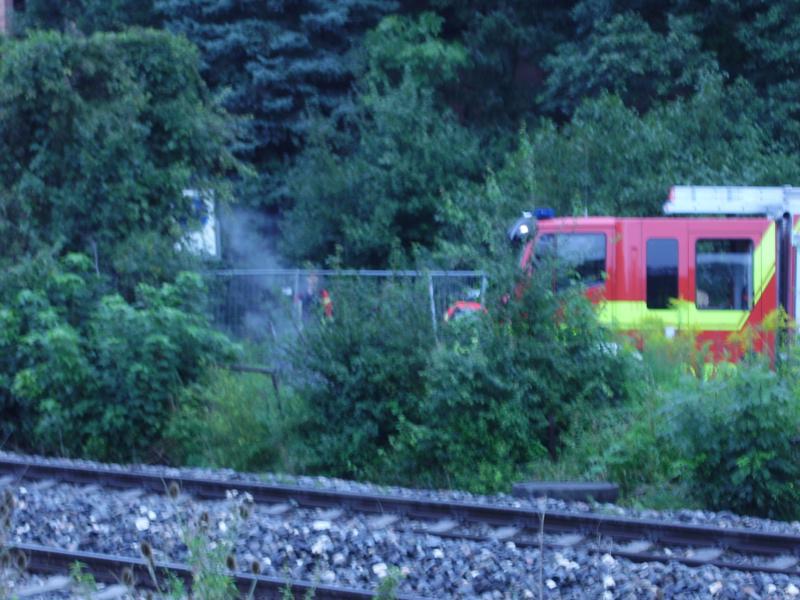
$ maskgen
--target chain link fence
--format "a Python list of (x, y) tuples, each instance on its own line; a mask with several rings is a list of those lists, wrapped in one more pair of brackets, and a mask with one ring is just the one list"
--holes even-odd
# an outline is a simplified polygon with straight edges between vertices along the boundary
[(487, 276), (481, 271), (417, 271), (349, 270), (259, 269), (230, 269), (211, 272), (208, 276), (213, 318), (218, 327), (234, 337), (258, 342), (269, 338), (276, 339), (296, 333), (309, 324), (315, 311), (329, 311), (335, 314), (336, 290), (349, 285), (378, 291), (390, 282), (394, 285), (408, 285), (415, 302), (429, 310), (434, 336), (448, 308), (458, 301), (467, 300), (482, 302), (486, 294)]

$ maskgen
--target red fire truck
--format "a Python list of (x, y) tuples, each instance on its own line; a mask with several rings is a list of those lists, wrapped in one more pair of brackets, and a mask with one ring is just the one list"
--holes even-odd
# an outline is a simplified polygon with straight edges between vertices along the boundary
[[(692, 332), (700, 343), (709, 342), (715, 357), (727, 356), (736, 359), (742, 346), (731, 341), (731, 334), (749, 329), (758, 332), (766, 316), (782, 307), (793, 319), (798, 308), (797, 245), (800, 235), (800, 188), (680, 186), (672, 188), (664, 208), (665, 215), (683, 215), (654, 218), (579, 217), (554, 218), (544, 210), (526, 214), (508, 231), (511, 238), (522, 242), (521, 267), (528, 268), (536, 257), (549, 253), (568, 266), (587, 287), (587, 296), (598, 305), (598, 319), (615, 329), (632, 333), (658, 327), (668, 338), (680, 331)], [(757, 351), (773, 346), (774, 334), (761, 332), (753, 340)]]

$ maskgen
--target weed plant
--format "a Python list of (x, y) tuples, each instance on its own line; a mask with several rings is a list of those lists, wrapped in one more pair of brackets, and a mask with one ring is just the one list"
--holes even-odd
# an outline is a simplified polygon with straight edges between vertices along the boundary
[(179, 464), (215, 467), (226, 467), (244, 471), (278, 470), (291, 472), (297, 468), (298, 456), (302, 456), (302, 448), (297, 448), (298, 423), (302, 421), (306, 408), (304, 400), (289, 385), (281, 385), (277, 391), (268, 377), (255, 373), (238, 373), (219, 368), (209, 370), (201, 382), (184, 394), (179, 408), (170, 419), (166, 434), (172, 460)]
[(670, 439), (679, 451), (679, 459), (694, 492), (708, 508), (731, 510), (735, 512), (777, 518), (796, 519), (800, 514), (800, 405), (796, 385), (779, 370), (771, 369), (767, 357), (750, 355), (735, 369), (709, 380), (686, 378), (680, 391), (672, 391), (667, 398), (666, 408)]
[(14, 581), (15, 562), (13, 554), (8, 546), (11, 533), (14, 508), (15, 508), (15, 500), (13, 494), (7, 489), (3, 489), (0, 495), (0, 597), (5, 598), (10, 597), (10, 591), (8, 584)]

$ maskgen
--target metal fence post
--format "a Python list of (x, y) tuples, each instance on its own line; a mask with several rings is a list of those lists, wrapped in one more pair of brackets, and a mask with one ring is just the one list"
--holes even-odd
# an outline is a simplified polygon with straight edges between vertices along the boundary
[(295, 270), (294, 285), (292, 292), (293, 292), (293, 300), (295, 316), (296, 321), (298, 324), (298, 326), (302, 328), (302, 303), (300, 300), (299, 287), (300, 283), (300, 273), (299, 269)]
[(434, 295), (433, 278), (432, 274), (428, 273), (428, 287), (430, 303), (432, 323), (432, 327), (435, 340), (438, 344), (438, 336), (437, 323), (435, 303)]
[(487, 286), (488, 282), (487, 277), (484, 272), (481, 277), (480, 301), (485, 307), (486, 304), (486, 294)]

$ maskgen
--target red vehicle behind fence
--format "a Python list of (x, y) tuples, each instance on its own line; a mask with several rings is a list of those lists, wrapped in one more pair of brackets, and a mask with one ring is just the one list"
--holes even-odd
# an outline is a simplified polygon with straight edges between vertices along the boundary
[(760, 329), (766, 317), (781, 307), (794, 319), (798, 304), (797, 241), (800, 230), (800, 188), (779, 188), (683, 186), (672, 188), (664, 213), (696, 216), (646, 218), (586, 217), (548, 218), (547, 214), (527, 214), (510, 230), (510, 235), (524, 242), (520, 266), (527, 269), (538, 254), (551, 253), (568, 265), (587, 287), (587, 296), (598, 305), (599, 320), (617, 330), (633, 333), (659, 327), (669, 338), (681, 330), (697, 335), (699, 343), (709, 342), (715, 358), (739, 358), (743, 348), (730, 337), (749, 328), (755, 333), (754, 348), (760, 351), (774, 346), (774, 334)]

